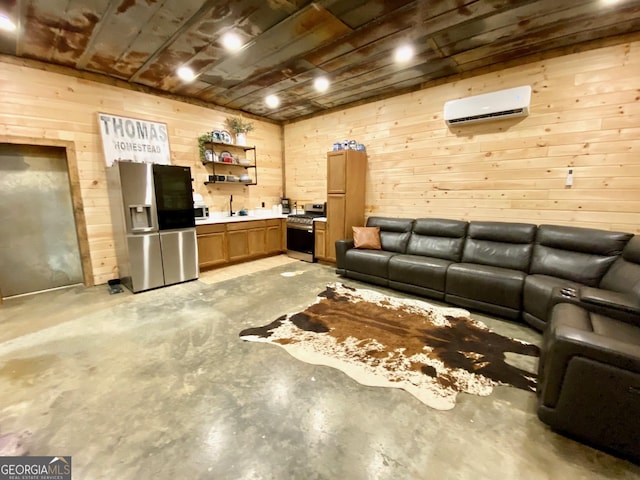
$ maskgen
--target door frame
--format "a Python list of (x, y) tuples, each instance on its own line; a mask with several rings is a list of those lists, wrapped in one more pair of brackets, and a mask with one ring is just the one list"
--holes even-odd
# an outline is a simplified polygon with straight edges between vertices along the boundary
[(4, 135), (0, 134), (0, 143), (14, 144), (19, 145), (34, 145), (39, 146), (65, 148), (66, 152), (66, 159), (69, 182), (78, 243), (83, 275), (83, 282), (86, 287), (94, 286), (94, 279), (88, 238), (85, 214), (82, 199), (76, 153), (75, 142), (55, 139)]

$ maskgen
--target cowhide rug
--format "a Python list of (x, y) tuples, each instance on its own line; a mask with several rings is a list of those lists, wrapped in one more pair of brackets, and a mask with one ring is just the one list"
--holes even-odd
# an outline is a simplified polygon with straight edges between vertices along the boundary
[(464, 309), (435, 307), (423, 301), (390, 297), (370, 290), (356, 289), (336, 283), (327, 286), (314, 303), (301, 312), (282, 316), (267, 326), (245, 329), (240, 334), (242, 340), (273, 343), (285, 348), (295, 358), (309, 363), (336, 367), (364, 385), (402, 388), (432, 408), (444, 410), (454, 408), (458, 391), (484, 396), (489, 395), (495, 385), (508, 385), (527, 390), (535, 391), (535, 375), (507, 363), (505, 353), (510, 352), (530, 356), (539, 356), (538, 346), (497, 334), (482, 323), (471, 319)]

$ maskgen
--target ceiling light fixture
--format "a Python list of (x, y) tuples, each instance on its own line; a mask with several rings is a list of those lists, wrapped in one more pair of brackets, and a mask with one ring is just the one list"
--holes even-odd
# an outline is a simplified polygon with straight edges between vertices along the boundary
[(414, 54), (414, 50), (412, 46), (408, 45), (404, 45), (399, 47), (395, 50), (394, 57), (395, 61), (399, 63), (403, 63), (408, 61), (412, 58)]
[(314, 84), (314, 88), (319, 92), (324, 92), (328, 89), (330, 84), (329, 80), (325, 77), (319, 77), (315, 79)]
[(236, 34), (232, 32), (228, 32), (222, 36), (222, 40), (223, 46), (228, 50), (233, 52), (239, 50), (242, 46), (242, 42), (240, 37)]
[(16, 30), (16, 26), (14, 23), (8, 16), (4, 14), (0, 14), (0, 30), (10, 31), (14, 31)]
[(195, 78), (195, 74), (193, 70), (189, 67), (185, 66), (183, 66), (178, 69), (177, 73), (179, 77), (180, 78), (184, 81), (186, 82), (190, 82), (194, 80)]
[(619, 2), (619, 0), (601, 0), (601, 3), (606, 6), (613, 5)]
[(280, 99), (275, 95), (269, 95), (265, 98), (265, 102), (267, 106), (271, 108), (275, 108), (279, 106), (280, 102)]

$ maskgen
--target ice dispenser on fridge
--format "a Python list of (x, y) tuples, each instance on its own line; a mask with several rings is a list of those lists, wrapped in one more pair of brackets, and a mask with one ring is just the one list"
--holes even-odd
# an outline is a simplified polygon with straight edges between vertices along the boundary
[(132, 231), (148, 231), (153, 229), (151, 210), (151, 205), (130, 205), (129, 208), (131, 227)]

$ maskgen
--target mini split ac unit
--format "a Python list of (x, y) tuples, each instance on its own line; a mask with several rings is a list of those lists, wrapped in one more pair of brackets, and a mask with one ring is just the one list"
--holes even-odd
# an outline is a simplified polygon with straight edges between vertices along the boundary
[(521, 86), (514, 88), (448, 101), (444, 105), (444, 118), (447, 125), (455, 125), (513, 117), (528, 116), (531, 96), (531, 86)]

